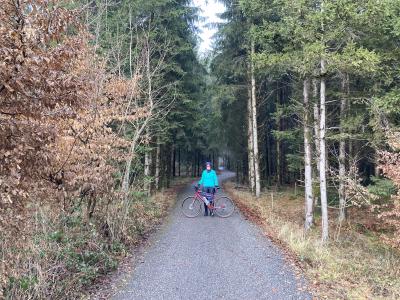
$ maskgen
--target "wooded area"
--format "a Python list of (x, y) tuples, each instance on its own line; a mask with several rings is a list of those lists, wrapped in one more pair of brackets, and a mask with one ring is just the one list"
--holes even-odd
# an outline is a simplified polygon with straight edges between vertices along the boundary
[[(169, 187), (172, 177), (181, 175), (198, 176), (205, 157), (216, 159), (206, 137), (208, 122), (203, 116), (207, 109), (206, 70), (197, 57), (195, 28), (196, 10), (185, 1), (45, 1), (2, 0), (0, 7), (1, 66), (0, 75), (1, 109), (0, 152), (0, 204), (1, 291), (11, 297), (21, 297), (26, 293), (37, 298), (54, 298), (71, 297), (100, 273), (107, 272), (107, 254), (98, 258), (96, 246), (106, 253), (116, 251), (123, 245), (129, 245), (134, 236), (148, 218), (140, 209), (146, 196), (163, 187)], [(53, 283), (79, 273), (79, 283), (72, 289), (62, 283)], [(62, 245), (69, 264), (51, 249), (53, 243)], [(58, 264), (56, 272), (42, 273), (42, 268)], [(16, 247), (21, 249), (20, 255), (13, 252)], [(29, 260), (35, 262), (35, 266), (30, 266)]]
[(305, 187), (305, 230), (312, 228), (314, 209), (322, 210), (322, 240), (328, 240), (328, 206), (339, 209), (339, 222), (346, 220), (346, 208), (354, 206), (369, 206), (382, 211), (382, 222), (388, 222), (396, 229), (390, 235), (391, 244), (399, 246), (399, 206), (397, 192), (400, 181), (394, 170), (398, 170), (399, 112), (397, 108), (399, 101), (399, 19), (400, 6), (398, 1), (270, 1), (243, 0), (239, 1), (223, 1), (228, 9), (223, 15), (225, 22), (220, 25), (211, 67), (223, 122), (223, 134), (228, 138), (225, 147), (230, 150), (232, 167), (237, 171), (237, 182), (248, 183), (256, 196), (260, 195), (260, 187), (295, 185)]
[[(108, 255), (122, 256), (154, 212), (146, 212), (148, 200), (158, 191), (170, 186), (174, 177), (199, 177), (206, 160), (212, 161), (215, 169), (222, 160), (224, 167), (236, 172), (236, 185), (247, 186), (257, 198), (267, 189), (295, 185), (305, 189), (304, 224), (306, 232), (321, 225), (322, 241), (329, 242), (329, 206), (339, 210), (338, 224), (346, 221), (348, 207), (357, 207), (378, 215), (388, 229), (380, 238), (391, 246), (400, 249), (400, 76), (400, 1), (393, 0), (222, 0), (227, 9), (218, 25), (213, 52), (198, 54), (198, 10), (189, 0), (102, 0), (90, 1), (0, 0), (0, 296), (19, 297), (28, 294), (35, 298), (58, 298), (69, 297), (115, 267), (115, 262)], [(322, 224), (315, 223), (314, 216), (320, 211)], [(65, 280), (78, 274), (78, 282)]]

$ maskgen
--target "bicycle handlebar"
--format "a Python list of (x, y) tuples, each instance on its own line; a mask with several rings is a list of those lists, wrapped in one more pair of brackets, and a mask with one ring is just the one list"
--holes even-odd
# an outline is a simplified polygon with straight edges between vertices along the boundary
[[(200, 188), (199, 186), (195, 185), (194, 188), (197, 192)], [(221, 189), (221, 188), (222, 187), (218, 186), (213, 187), (218, 190)]]

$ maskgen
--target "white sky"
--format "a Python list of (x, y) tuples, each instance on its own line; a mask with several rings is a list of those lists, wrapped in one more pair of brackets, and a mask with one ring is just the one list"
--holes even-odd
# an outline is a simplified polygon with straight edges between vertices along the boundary
[(212, 36), (216, 33), (216, 28), (208, 28), (207, 24), (211, 23), (220, 22), (221, 20), (217, 15), (224, 12), (225, 8), (223, 4), (218, 2), (215, 0), (192, 0), (195, 6), (200, 8), (202, 11), (200, 14), (200, 16), (205, 18), (205, 20), (200, 22), (198, 25), (201, 31), (200, 34), (201, 41), (199, 49), (199, 53), (204, 53), (211, 49), (212, 40)]

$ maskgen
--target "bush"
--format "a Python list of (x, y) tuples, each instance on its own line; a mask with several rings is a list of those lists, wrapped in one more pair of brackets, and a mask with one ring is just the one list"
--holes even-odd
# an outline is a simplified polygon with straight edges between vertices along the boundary
[(110, 202), (106, 201), (99, 201), (96, 211), (92, 218), (87, 219), (83, 203), (71, 212), (58, 211), (51, 207), (42, 207), (32, 215), (37, 217), (31, 219), (32, 232), (25, 232), (25, 239), (13, 239), (10, 233), (0, 237), (0, 255), (4, 260), (5, 264), (0, 264), (0, 298), (13, 299), (73, 299), (81, 296), (83, 291), (94, 283), (98, 277), (116, 269), (118, 265), (118, 261), (128, 253), (131, 246), (136, 244), (157, 224), (174, 201), (175, 193), (166, 198), (162, 193), (151, 197), (141, 193), (131, 192), (129, 200), (125, 206), (119, 201)]
[(368, 186), (368, 191), (372, 194), (377, 196), (382, 200), (389, 200), (391, 196), (392, 195), (396, 194), (397, 190), (396, 186), (395, 185), (392, 180), (385, 178), (378, 177), (372, 176), (371, 178), (372, 184)]

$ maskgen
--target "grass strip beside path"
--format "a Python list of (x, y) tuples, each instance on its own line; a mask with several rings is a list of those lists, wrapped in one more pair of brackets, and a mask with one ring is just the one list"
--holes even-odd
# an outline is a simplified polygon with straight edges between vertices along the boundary
[[(233, 183), (225, 183), (225, 189), (245, 217), (259, 225), (272, 240), (286, 250), (287, 255), (291, 257), (291, 261), (298, 265), (304, 272), (315, 295), (320, 298), (335, 299), (400, 299), (400, 252), (385, 245), (373, 234), (360, 233), (355, 230), (356, 226), (350, 222), (342, 227), (339, 237), (334, 241), (330, 241), (328, 245), (322, 245), (319, 228), (315, 226), (310, 233), (305, 234), (303, 228), (304, 200), (302, 196), (294, 196), (292, 191), (277, 192), (267, 191), (257, 200), (249, 191), (236, 189)], [(337, 226), (333, 221), (330, 225), (331, 234), (335, 232)], [(315, 222), (320, 222), (318, 217)], [(336, 219), (331, 215), (332, 220)]]

